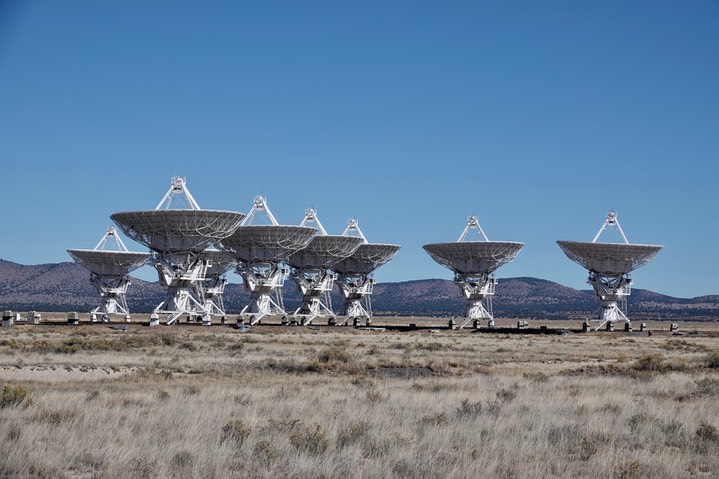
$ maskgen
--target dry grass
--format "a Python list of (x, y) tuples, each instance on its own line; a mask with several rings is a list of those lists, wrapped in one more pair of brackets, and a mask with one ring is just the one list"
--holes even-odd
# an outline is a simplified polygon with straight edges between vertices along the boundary
[(227, 327), (161, 326), (153, 329), (133, 324), (126, 333), (106, 326), (22, 326), (0, 329), (0, 449), (0, 478), (334, 477), (382, 478), (469, 477), (528, 478), (563, 477), (600, 477), (633, 478), (716, 477), (719, 461), (719, 335), (712, 331), (679, 337), (658, 331), (651, 337), (643, 333), (596, 333), (561, 336), (475, 333), (470, 330), (361, 331), (350, 328), (257, 327), (244, 334)]

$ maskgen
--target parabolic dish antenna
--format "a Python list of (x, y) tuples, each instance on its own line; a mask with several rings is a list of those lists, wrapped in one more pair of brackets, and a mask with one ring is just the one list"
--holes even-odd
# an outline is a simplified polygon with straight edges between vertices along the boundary
[(392, 260), (401, 247), (394, 244), (364, 243), (359, 246), (351, 256), (337, 262), (332, 268), (339, 274), (370, 274), (378, 268)]
[(114, 213), (110, 217), (128, 237), (161, 254), (192, 253), (198, 253), (204, 250), (211, 244), (224, 239), (236, 231), (245, 214), (233, 211), (211, 210), (144, 210)]
[[(473, 320), (489, 319), (491, 325), (493, 320), (492, 299), (494, 295), (497, 280), (491, 276), (498, 268), (513, 261), (525, 244), (518, 242), (489, 241), (481, 227), (477, 217), (473, 215), (468, 218), (467, 224), (456, 242), (434, 243), (422, 246), (426, 252), (439, 264), (455, 272), (455, 282), (459, 287), (465, 297), (466, 303), (465, 307), (463, 327)], [(479, 231), (484, 241), (466, 241), (467, 235), (474, 230)]]
[[(145, 210), (121, 212), (112, 214), (111, 218), (127, 236), (151, 249), (155, 254), (155, 264), (161, 283), (168, 288), (168, 298), (154, 310), (151, 324), (157, 324), (157, 315), (162, 314), (167, 315), (167, 324), (172, 324), (183, 314), (202, 316), (203, 324), (210, 324), (213, 312), (206, 310), (203, 299), (203, 285), (209, 264), (206, 256), (200, 255), (204, 250), (235, 232), (245, 215), (239, 212), (219, 210), (202, 210), (187, 189), (184, 178), (174, 177), (169, 190), (154, 210)], [(185, 209), (171, 209), (172, 203), (177, 200), (184, 201)]]
[(364, 241), (361, 237), (337, 235), (328, 235), (313, 209), (307, 209), (303, 220), (299, 225), (304, 226), (314, 223), (318, 231), (306, 247), (290, 255), (288, 262), (292, 268), (291, 276), (303, 298), (300, 306), (295, 310), (294, 315), (298, 323), (305, 325), (320, 317), (326, 317), (329, 324), (335, 324), (335, 314), (332, 308), (331, 299), (331, 294), (336, 276), (330, 269), (339, 261), (352, 255)]
[(360, 318), (365, 318), (368, 325), (372, 322), (371, 296), (376, 279), (371, 275), (376, 269), (392, 260), (402, 247), (392, 244), (368, 243), (358, 224), (357, 219), (350, 219), (344, 232), (344, 236), (361, 238), (362, 242), (352, 255), (335, 263), (332, 268), (338, 275), (337, 282), (339, 288), (345, 299), (344, 321), (340, 325), (346, 324), (351, 318), (356, 325)]
[(308, 245), (290, 256), (288, 261), (291, 266), (298, 269), (305, 268), (329, 268), (335, 265), (339, 261), (353, 254), (360, 246), (362, 242), (361, 238), (338, 235), (329, 235), (323, 236), (318, 234), (313, 237)]
[[(222, 240), (218, 246), (234, 255), (238, 262), (237, 273), (241, 275), (246, 288), (251, 294), (250, 303), (244, 307), (240, 314), (247, 317), (251, 324), (256, 324), (269, 315), (279, 315), (286, 318), (282, 296), (282, 288), (289, 271), (284, 265), (290, 255), (307, 246), (317, 231), (314, 227), (280, 225), (268, 207), (264, 197), (258, 195), (246, 218), (233, 234)], [(267, 218), (270, 224), (260, 225), (250, 224), (263, 213)]]
[[(624, 320), (629, 331), (630, 321), (626, 314), (626, 298), (630, 295), (632, 281), (628, 276), (630, 272), (651, 262), (664, 246), (658, 245), (630, 244), (619, 223), (615, 212), (610, 211), (607, 215), (603, 224), (595, 236), (592, 242), (556, 241), (567, 257), (589, 271), (589, 277), (588, 282), (593, 286), (595, 293), (601, 305), (598, 315), (599, 329), (606, 324), (611, 327), (616, 320)], [(597, 242), (607, 227), (617, 229), (625, 243), (601, 243)]]
[(291, 254), (307, 246), (317, 231), (313, 228), (298, 226), (270, 225), (242, 225), (229, 237), (225, 239), (221, 243), (226, 250), (233, 252), (237, 260), (244, 262), (280, 262), (288, 259)]
[(75, 261), (96, 275), (120, 276), (125, 275), (144, 265), (149, 257), (149, 253), (141, 252), (117, 251), (107, 251), (83, 249), (68, 249), (67, 251)]
[(437, 263), (453, 271), (469, 274), (491, 274), (500, 267), (513, 261), (523, 247), (523, 243), (515, 242), (507, 242), (488, 241), (484, 242), (456, 242), (427, 244), (422, 247)]
[(561, 249), (570, 259), (588, 270), (607, 275), (618, 275), (627, 274), (651, 262), (663, 247), (658, 245), (625, 244), (617, 243), (601, 243), (566, 241), (556, 241)]
[[(108, 314), (121, 313), (126, 315), (126, 319), (130, 319), (126, 299), (126, 293), (130, 282), (129, 273), (142, 266), (146, 263), (150, 255), (145, 252), (129, 252), (113, 227), (110, 227), (94, 249), (67, 249), (68, 253), (76, 262), (90, 271), (91, 275), (91, 282), (103, 299), (103, 304), (91, 311), (92, 318), (96, 318), (98, 313), (105, 322)], [(104, 249), (108, 244), (110, 240), (114, 240), (116, 246), (115, 250)]]

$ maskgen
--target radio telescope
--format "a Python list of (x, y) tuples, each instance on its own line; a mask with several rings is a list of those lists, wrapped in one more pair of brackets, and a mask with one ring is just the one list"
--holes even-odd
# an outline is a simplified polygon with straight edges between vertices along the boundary
[[(232, 254), (238, 262), (237, 273), (241, 275), (245, 286), (251, 295), (250, 301), (240, 313), (241, 317), (247, 317), (251, 325), (257, 324), (264, 318), (270, 315), (282, 316), (284, 321), (287, 314), (284, 307), (281, 291), (289, 271), (285, 263), (290, 255), (307, 246), (316, 232), (316, 229), (304, 226), (287, 226), (279, 224), (267, 206), (265, 197), (259, 196), (254, 199), (253, 206), (242, 223), (233, 234), (222, 240), (220, 247)], [(251, 224), (258, 215), (264, 213), (270, 224), (260, 225)]]
[[(128, 251), (114, 227), (110, 226), (94, 249), (68, 249), (67, 251), (74, 261), (90, 271), (90, 282), (102, 297), (103, 303), (91, 311), (92, 318), (96, 320), (98, 313), (103, 322), (107, 322), (109, 314), (124, 314), (127, 321), (130, 317), (126, 299), (126, 293), (131, 281), (129, 276), (130, 272), (144, 265), (149, 257), (149, 253)], [(111, 238), (115, 243), (115, 250), (104, 249)]]
[[(151, 318), (151, 325), (157, 324), (159, 315), (165, 315), (167, 324), (173, 324), (183, 314), (202, 316), (203, 324), (211, 324), (212, 311), (208, 310), (203, 300), (203, 286), (209, 266), (207, 257), (203, 252), (212, 244), (217, 243), (235, 231), (245, 215), (239, 212), (201, 209), (188, 190), (184, 178), (174, 177), (169, 190), (154, 210), (145, 210), (114, 213), (111, 218), (127, 236), (151, 249), (161, 284), (167, 287), (168, 293), (166, 299), (156, 307)], [(181, 202), (184, 198), (186, 208), (170, 209), (173, 201)]]
[(335, 315), (332, 308), (330, 294), (337, 276), (331, 269), (333, 265), (339, 261), (352, 255), (364, 241), (361, 237), (337, 235), (328, 235), (313, 209), (308, 209), (303, 220), (299, 225), (304, 226), (314, 223), (318, 231), (306, 247), (289, 256), (288, 263), (293, 267), (291, 276), (303, 298), (300, 307), (295, 310), (294, 315), (299, 316), (301, 325), (310, 324), (315, 318), (326, 317), (329, 323), (334, 323)]
[[(625, 320), (628, 329), (631, 323), (629, 319), (622, 310), (626, 310), (626, 298), (630, 295), (632, 281), (629, 277), (630, 272), (651, 262), (664, 246), (656, 245), (630, 244), (627, 239), (619, 223), (615, 212), (610, 210), (602, 226), (591, 242), (557, 241), (558, 245), (569, 258), (589, 271), (588, 283), (592, 285), (601, 306), (598, 313), (599, 326), (595, 330), (599, 329), (606, 324), (621, 320)], [(596, 242), (607, 227), (616, 228), (625, 243), (602, 243)]]
[[(422, 248), (438, 263), (454, 272), (454, 281), (459, 287), (466, 300), (464, 316), (464, 321), (460, 328), (466, 326), (470, 321), (486, 319), (492, 324), (493, 318), (492, 300), (498, 280), (492, 275), (498, 268), (513, 261), (525, 244), (518, 242), (511, 242), (489, 241), (481, 227), (477, 217), (473, 215), (468, 218), (467, 224), (456, 242), (426, 244)], [(481, 235), (484, 241), (466, 241), (467, 236), (472, 230), (477, 230)]]
[(371, 299), (373, 288), (376, 281), (372, 275), (373, 271), (390, 261), (400, 249), (400, 245), (388, 244), (368, 243), (358, 224), (357, 219), (350, 219), (342, 236), (359, 237), (362, 242), (353, 254), (335, 263), (332, 269), (338, 274), (337, 284), (345, 299), (344, 320), (340, 325), (346, 324), (349, 319), (366, 318), (369, 324), (372, 316)]

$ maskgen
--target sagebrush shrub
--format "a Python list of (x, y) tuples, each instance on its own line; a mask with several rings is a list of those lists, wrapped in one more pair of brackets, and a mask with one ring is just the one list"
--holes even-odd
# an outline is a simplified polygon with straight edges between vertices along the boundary
[(694, 380), (697, 387), (697, 394), (701, 395), (712, 396), (719, 396), (719, 378), (704, 377), (700, 379)]
[(711, 442), (719, 444), (719, 432), (715, 426), (702, 422), (696, 431), (696, 436), (702, 440)]
[(268, 468), (278, 457), (279, 453), (270, 441), (263, 440), (256, 443), (253, 449), (253, 458), (259, 461)]
[(358, 422), (353, 422), (342, 428), (338, 434), (338, 447), (345, 447), (357, 441), (367, 433), (370, 427), (369, 423), (365, 421), (356, 421)]
[(618, 479), (639, 479), (643, 478), (648, 477), (647, 467), (642, 463), (636, 460), (629, 463), (622, 464), (618, 466), (615, 473), (615, 477)]
[(345, 363), (349, 361), (350, 357), (346, 349), (334, 346), (321, 351), (318, 355), (318, 359), (321, 363), (325, 363), (338, 362)]
[(717, 350), (707, 354), (706, 363), (707, 363), (707, 367), (717, 369), (715, 368), (719, 368), (719, 350)]
[(461, 404), (461, 406), (457, 408), (456, 413), (457, 417), (461, 419), (466, 418), (474, 419), (478, 417), (482, 412), (483, 405), (481, 401), (474, 402), (470, 403), (468, 399), (464, 399)]
[(633, 366), (634, 369), (640, 371), (649, 371), (653, 372), (660, 371), (667, 369), (667, 362), (665, 357), (660, 353), (646, 353), (639, 358), (638, 358)]
[(24, 403), (29, 406), (32, 402), (32, 399), (27, 389), (22, 386), (5, 385), (3, 388), (2, 395), (0, 398), (0, 408), (15, 407)]
[(21, 434), (21, 430), (19, 426), (15, 425), (14, 425), (9, 428), (7, 432), (6, 437), (9, 441), (13, 441), (18, 440)]
[(174, 468), (183, 469), (189, 468), (193, 466), (195, 462), (195, 458), (192, 452), (187, 450), (183, 450), (174, 454), (172, 458), (171, 463)]
[(239, 446), (241, 446), (249, 436), (252, 429), (240, 420), (234, 420), (229, 422), (222, 428), (221, 437), (220, 439), (222, 443), (229, 440), (234, 442)]
[(372, 387), (372, 388), (366, 391), (365, 395), (367, 399), (371, 402), (377, 402), (381, 401), (386, 398), (376, 389)]
[(329, 446), (329, 440), (319, 424), (315, 424), (314, 429), (310, 427), (305, 427), (301, 425), (291, 431), (289, 439), (291, 444), (300, 451), (306, 452), (313, 455), (318, 455), (326, 451)]
[(511, 389), (502, 389), (496, 393), (497, 400), (504, 403), (508, 403), (515, 399), (517, 395), (516, 391)]
[(419, 421), (420, 425), (429, 425), (436, 426), (443, 425), (448, 423), (448, 418), (445, 412), (422, 416)]

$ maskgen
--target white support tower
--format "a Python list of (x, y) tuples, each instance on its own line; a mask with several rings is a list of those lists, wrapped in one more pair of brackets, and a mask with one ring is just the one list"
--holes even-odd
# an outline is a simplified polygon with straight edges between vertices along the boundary
[(364, 317), (369, 325), (372, 315), (371, 296), (375, 280), (372, 273), (378, 268), (391, 260), (400, 249), (400, 245), (368, 243), (358, 224), (357, 219), (351, 218), (342, 236), (361, 238), (361, 243), (352, 255), (341, 260), (334, 264), (333, 269), (338, 274), (336, 283), (345, 300), (344, 309), (344, 319), (337, 325), (345, 325), (349, 320), (357, 321)]
[[(210, 265), (205, 250), (234, 232), (240, 224), (245, 215), (239, 212), (201, 209), (189, 191), (183, 178), (174, 177), (169, 190), (154, 210), (146, 210), (115, 213), (111, 217), (127, 236), (151, 249), (153, 253), (154, 265), (161, 283), (168, 291), (166, 298), (153, 312), (151, 324), (159, 323), (159, 316), (164, 316), (167, 324), (174, 324), (183, 313), (194, 317), (201, 316), (204, 325), (211, 324), (213, 309), (205, 303), (203, 283), (206, 279)], [(173, 203), (183, 202), (180, 208), (175, 209)]]
[[(129, 311), (126, 299), (126, 294), (131, 281), (129, 273), (145, 264), (150, 253), (128, 251), (114, 227), (110, 226), (93, 250), (71, 249), (66, 250), (75, 261), (90, 271), (90, 281), (102, 298), (102, 304), (90, 311), (92, 319), (107, 322), (110, 314), (124, 314), (126, 321), (130, 319)], [(106, 249), (110, 242), (114, 242), (115, 249)]]
[(455, 272), (454, 282), (458, 285), (465, 299), (465, 306), (463, 320), (460, 329), (464, 327), (470, 322), (474, 320), (486, 320), (490, 321), (494, 319), (492, 300), (495, 293), (495, 289), (498, 281), (493, 275), (464, 273)]
[(299, 324), (306, 325), (319, 318), (327, 319), (328, 324), (335, 324), (336, 316), (333, 310), (330, 295), (334, 285), (337, 274), (332, 271), (331, 267), (340, 260), (349, 257), (364, 242), (363, 238), (340, 235), (328, 235), (314, 209), (307, 209), (305, 216), (300, 225), (305, 226), (314, 225), (318, 232), (306, 247), (290, 256), (288, 261), (292, 268), (291, 275), (302, 297), (302, 304), (294, 311), (294, 316)]
[[(493, 312), (492, 301), (498, 280), (492, 275), (499, 267), (514, 260), (523, 247), (524, 243), (490, 241), (482, 229), (476, 216), (472, 215), (468, 217), (468, 222), (456, 242), (428, 244), (423, 246), (426, 252), (438, 263), (454, 272), (454, 281), (458, 286), (465, 299), (465, 305), (462, 323), (460, 329), (473, 321), (489, 320), (490, 325), (493, 320)], [(475, 230), (482, 236), (480, 241), (468, 241), (468, 235)]]
[(202, 255), (207, 264), (205, 275), (205, 279), (201, 282), (194, 284), (195, 295), (199, 298), (204, 306), (203, 310), (207, 312), (212, 316), (219, 316), (224, 320), (226, 316), (226, 312), (224, 304), (223, 296), (227, 282), (226, 273), (237, 266), (237, 261), (228, 253), (214, 249), (207, 249)]
[(153, 254), (154, 266), (157, 271), (160, 282), (168, 291), (165, 300), (152, 311), (157, 314), (165, 316), (167, 325), (174, 324), (184, 313), (191, 317), (200, 315), (204, 323), (211, 324), (211, 316), (209, 311), (205, 311), (202, 299), (197, 293), (202, 288), (201, 284), (205, 280), (207, 269), (207, 264), (197, 253), (178, 256), (172, 256), (160, 253)]
[[(659, 245), (652, 245), (630, 244), (619, 223), (615, 212), (610, 211), (607, 215), (603, 224), (591, 242), (557, 241), (558, 245), (571, 260), (584, 267), (589, 272), (588, 283), (592, 285), (600, 305), (596, 320), (599, 324), (594, 330), (598, 330), (606, 325), (612, 325), (617, 321), (625, 321), (629, 330), (631, 323), (626, 313), (626, 301), (631, 292), (632, 281), (628, 273), (650, 262), (663, 247)], [(598, 239), (608, 229), (616, 229), (624, 243), (599, 243)]]
[[(245, 287), (250, 293), (250, 301), (240, 312), (240, 322), (248, 321), (252, 325), (258, 324), (263, 319), (270, 316), (279, 316), (284, 323), (287, 318), (282, 296), (282, 288), (289, 273), (289, 267), (286, 263), (290, 255), (307, 246), (317, 230), (306, 226), (288, 226), (280, 225), (268, 207), (264, 197), (259, 196), (254, 199), (254, 203), (246, 218), (233, 234), (221, 242), (219, 246), (233, 255), (238, 263), (236, 270), (242, 277)], [(269, 224), (252, 224), (254, 220), (264, 215)]]

